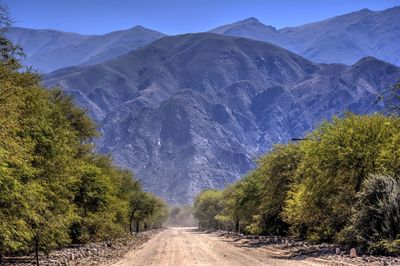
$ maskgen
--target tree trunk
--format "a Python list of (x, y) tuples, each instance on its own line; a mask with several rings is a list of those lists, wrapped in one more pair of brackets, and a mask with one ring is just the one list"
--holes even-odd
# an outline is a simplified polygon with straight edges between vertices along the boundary
[(136, 223), (136, 233), (139, 233), (140, 227), (140, 223), (139, 219)]
[(4, 264), (3, 263), (3, 256), (0, 252), (0, 265)]
[(235, 233), (238, 234), (240, 233), (240, 221), (238, 220), (236, 220), (235, 229)]
[(144, 226), (144, 230), (147, 231), (148, 229), (148, 225), (145, 221)]
[(132, 226), (134, 215), (136, 211), (135, 209), (134, 211), (132, 211), (129, 222), (129, 229), (132, 236), (133, 234), (133, 230)]
[(36, 266), (39, 266), (39, 237), (37, 234), (35, 237), (35, 252)]

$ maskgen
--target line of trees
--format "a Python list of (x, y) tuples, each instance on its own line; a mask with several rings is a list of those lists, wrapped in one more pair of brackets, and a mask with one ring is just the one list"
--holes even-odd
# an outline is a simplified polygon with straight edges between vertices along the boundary
[(149, 193), (143, 191), (139, 182), (134, 179), (131, 173), (114, 166), (109, 157), (95, 153), (91, 142), (98, 134), (96, 127), (83, 110), (77, 107), (69, 96), (65, 96), (59, 89), (47, 90), (40, 86), (40, 79), (38, 75), (29, 70), (22, 70), (19, 61), (22, 51), (3, 37), (0, 37), (0, 263), (3, 256), (11, 254), (24, 254), (40, 250), (47, 251), (74, 243), (83, 243), (110, 239), (124, 236), (132, 232), (161, 226), (168, 215), (167, 205), (160, 199)]
[(223, 229), (252, 234), (289, 235), (315, 242), (334, 242), (346, 245), (357, 246), (365, 251), (388, 254), (400, 254), (400, 118), (393, 116), (385, 116), (380, 114), (360, 116), (348, 113), (342, 118), (335, 118), (330, 122), (325, 122), (303, 140), (285, 145), (277, 145), (268, 153), (258, 161), (258, 167), (241, 180), (223, 190), (205, 190), (196, 197), (194, 205), (194, 215), (200, 222), (200, 227), (206, 228)]

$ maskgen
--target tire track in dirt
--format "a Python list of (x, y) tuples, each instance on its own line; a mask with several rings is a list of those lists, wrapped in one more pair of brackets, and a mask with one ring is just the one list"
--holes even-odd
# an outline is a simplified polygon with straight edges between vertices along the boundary
[(245, 248), (232, 244), (232, 242), (211, 234), (206, 234), (198, 231), (193, 228), (170, 228), (160, 232), (143, 245), (141, 249), (133, 250), (129, 252), (118, 262), (112, 265), (119, 266), (141, 266), (145, 265), (164, 266), (216, 265), (221, 266), (264, 265), (278, 266), (283, 265), (291, 266), (304, 265), (324, 265), (320, 263), (304, 260), (293, 260), (276, 258), (273, 254), (269, 254), (266, 250), (254, 248)]

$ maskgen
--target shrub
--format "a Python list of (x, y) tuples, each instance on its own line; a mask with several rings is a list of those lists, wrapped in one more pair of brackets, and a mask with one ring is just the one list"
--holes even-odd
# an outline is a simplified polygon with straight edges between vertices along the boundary
[(366, 249), (368, 248), (375, 253), (381, 250), (385, 253), (393, 253), (400, 244), (399, 240), (396, 241), (400, 234), (400, 182), (392, 177), (384, 175), (372, 175), (363, 182), (361, 191), (357, 194), (357, 201), (353, 209), (350, 225), (342, 234), (343, 241), (348, 243), (357, 244)]

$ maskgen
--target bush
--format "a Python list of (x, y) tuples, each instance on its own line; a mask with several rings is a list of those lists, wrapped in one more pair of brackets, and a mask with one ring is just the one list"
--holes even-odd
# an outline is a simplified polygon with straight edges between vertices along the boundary
[(344, 230), (342, 238), (344, 242), (356, 244), (366, 249), (370, 249), (374, 252), (386, 249), (385, 253), (390, 252), (394, 252), (399, 243), (396, 239), (400, 236), (400, 182), (392, 177), (383, 175), (373, 175), (363, 182), (361, 191), (357, 194), (357, 201), (353, 209), (353, 213), (351, 219), (350, 226)]
[(396, 239), (398, 240), (384, 240), (374, 243), (369, 247), (369, 251), (371, 254), (378, 255), (382, 255), (395, 256), (400, 254), (400, 239)]

